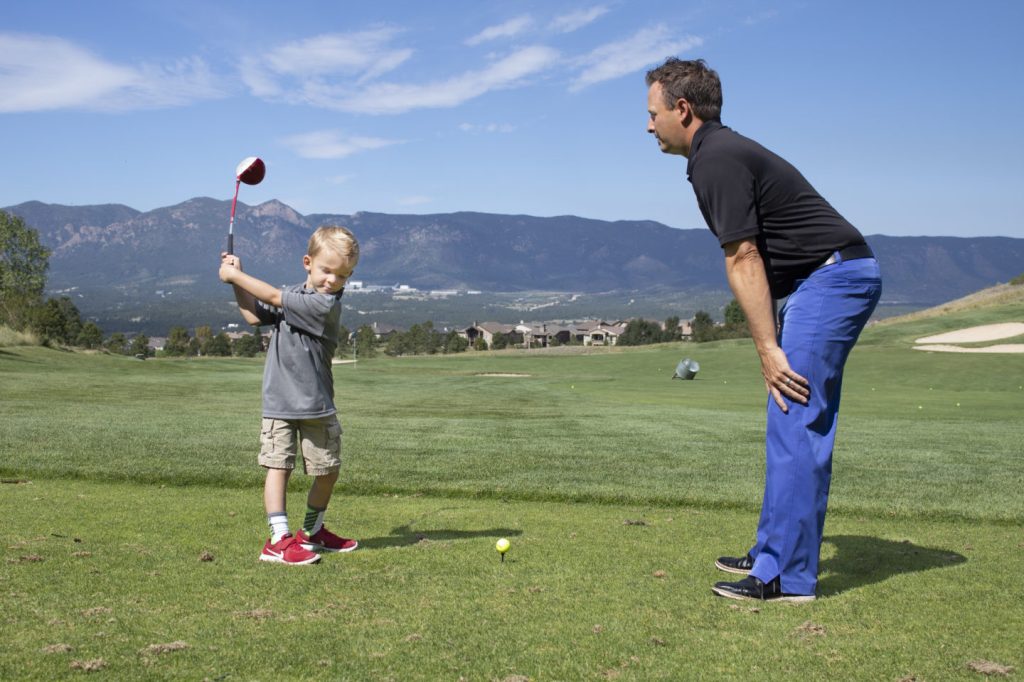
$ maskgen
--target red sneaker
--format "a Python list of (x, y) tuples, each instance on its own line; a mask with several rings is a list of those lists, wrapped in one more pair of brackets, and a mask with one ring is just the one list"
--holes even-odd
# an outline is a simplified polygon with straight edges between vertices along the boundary
[(331, 532), (322, 526), (319, 531), (312, 536), (308, 536), (303, 529), (297, 532), (297, 541), (304, 549), (313, 551), (326, 552), (347, 552), (355, 550), (358, 546), (358, 541), (341, 537)]
[(282, 563), (292, 565), (303, 565), (315, 563), (320, 560), (320, 555), (303, 548), (294, 535), (288, 534), (275, 544), (271, 544), (269, 538), (265, 543), (259, 559), (263, 561)]

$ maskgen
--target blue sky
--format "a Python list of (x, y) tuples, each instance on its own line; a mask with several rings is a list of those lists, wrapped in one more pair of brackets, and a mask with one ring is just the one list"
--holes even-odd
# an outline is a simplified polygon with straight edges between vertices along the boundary
[(259, 155), (268, 163), (267, 180), (239, 195), (247, 205), (277, 198), (303, 213), (438, 213), (465, 210), (545, 216), (569, 214), (606, 220), (653, 219), (678, 228), (703, 228), (681, 157), (663, 156), (647, 132), (645, 71), (668, 55), (705, 58), (724, 80), (723, 122), (791, 160), (834, 205), (866, 234), (1024, 237), (1024, 40), (1024, 2), (879, 2), (747, 1), (361, 2), (71, 1), (6, 2), (0, 29), (0, 207), (33, 200), (65, 204), (122, 203), (144, 211), (201, 196), (231, 199), (235, 166), (244, 156)]

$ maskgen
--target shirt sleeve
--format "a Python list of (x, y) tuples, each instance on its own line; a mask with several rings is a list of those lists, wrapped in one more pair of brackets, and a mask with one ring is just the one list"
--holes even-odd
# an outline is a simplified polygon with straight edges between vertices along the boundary
[(281, 309), (267, 304), (257, 299), (255, 305), (254, 311), (261, 324), (272, 325), (277, 323), (280, 318)]
[(333, 308), (339, 299), (334, 295), (315, 293), (305, 293), (285, 290), (282, 294), (282, 304), (284, 320), (291, 326), (302, 330), (313, 336), (320, 337), (324, 335), (326, 324)]
[(736, 159), (725, 157), (711, 157), (702, 160), (693, 173), (692, 182), (699, 206), (709, 227), (723, 246), (727, 243), (756, 236), (760, 231), (757, 213), (755, 178), (749, 169)]

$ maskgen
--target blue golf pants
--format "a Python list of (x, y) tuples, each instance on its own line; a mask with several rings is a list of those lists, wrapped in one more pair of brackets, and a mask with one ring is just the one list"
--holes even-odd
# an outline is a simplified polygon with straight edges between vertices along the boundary
[(791, 368), (809, 381), (810, 394), (807, 406), (787, 400), (789, 411), (784, 413), (769, 395), (767, 417), (765, 490), (755, 544), (749, 553), (755, 558), (751, 574), (767, 583), (779, 575), (783, 593), (814, 595), (817, 583), (818, 566), (828, 495), (844, 365), (850, 352), (882, 294), (879, 266), (874, 257), (840, 262), (820, 268), (799, 283), (780, 311), (779, 340)]

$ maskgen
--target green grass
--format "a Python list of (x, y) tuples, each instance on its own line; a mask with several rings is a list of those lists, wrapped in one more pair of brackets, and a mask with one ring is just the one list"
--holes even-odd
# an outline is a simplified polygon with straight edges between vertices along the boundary
[[(103, 659), (103, 673), (114, 678), (305, 679), (747, 679), (975, 679), (968, 663), (984, 659), (1020, 669), (1024, 606), (1014, 591), (1024, 551), (1024, 467), (1020, 422), (1024, 406), (1024, 356), (927, 353), (909, 350), (914, 338), (976, 324), (1024, 320), (1024, 308), (960, 311), (939, 319), (889, 323), (870, 328), (848, 364), (818, 602), (800, 607), (736, 603), (710, 597), (714, 556), (747, 547), (753, 533), (763, 477), (763, 388), (749, 340), (587, 353), (504, 353), (378, 360), (334, 367), (345, 435), (344, 470), (328, 521), (362, 540), (362, 550), (298, 570), (254, 561), (265, 532), (256, 459), (261, 363), (247, 360), (146, 360), (25, 348), (0, 349), (0, 475), (9, 482), (0, 486), (0, 512), (9, 535), (0, 547), (0, 598), (5, 646), (0, 648), (0, 679), (46, 679), (82, 674), (71, 664)], [(702, 367), (695, 381), (670, 381), (676, 362), (688, 355)], [(297, 474), (289, 501), (296, 521), (308, 480)], [(507, 562), (499, 563), (493, 542), (504, 535), (513, 541)], [(188, 647), (157, 654), (146, 647), (178, 643)], [(62, 643), (72, 651), (40, 653)]]

